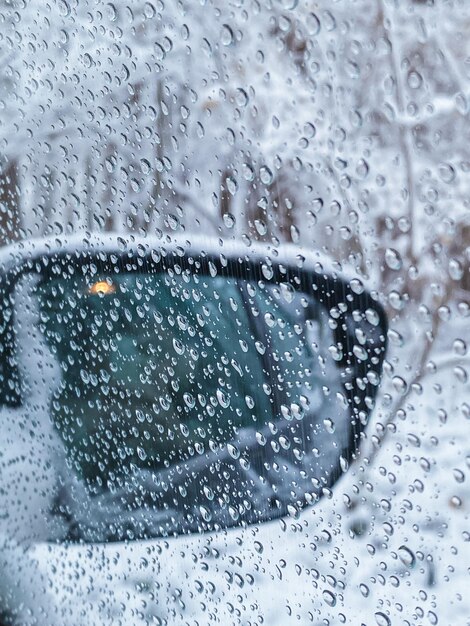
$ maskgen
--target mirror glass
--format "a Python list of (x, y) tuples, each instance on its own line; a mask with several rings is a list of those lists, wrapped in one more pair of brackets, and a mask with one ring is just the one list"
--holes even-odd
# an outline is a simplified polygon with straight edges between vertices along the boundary
[(30, 290), (28, 301), (36, 318), (40, 344), (33, 367), (29, 365), (27, 377), (45, 369), (42, 361), (53, 364), (48, 380), (47, 413), (57, 439), (52, 463), (63, 468), (52, 514), (63, 521), (64, 538), (72, 540), (114, 541), (203, 531), (297, 514), (304, 505), (314, 502), (338, 474), (340, 458), (349, 444), (350, 416), (342, 391), (348, 378), (328, 352), (334, 341), (327, 313), (313, 297), (286, 284), (169, 270), (164, 272), (79, 273), (31, 279), (20, 288)]

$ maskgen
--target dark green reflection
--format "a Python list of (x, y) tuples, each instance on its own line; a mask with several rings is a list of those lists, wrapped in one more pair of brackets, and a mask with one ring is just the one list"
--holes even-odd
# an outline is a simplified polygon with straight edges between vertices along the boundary
[(271, 419), (275, 406), (261, 386), (267, 375), (260, 352), (256, 347), (256, 328), (241, 284), (234, 279), (191, 275), (145, 274), (124, 274), (120, 275), (54, 279), (43, 283), (39, 288), (43, 329), (49, 345), (60, 361), (62, 372), (62, 381), (52, 400), (52, 416), (63, 437), (74, 465), (91, 487), (111, 486), (136, 468), (159, 469), (187, 459), (235, 438), (238, 429)]

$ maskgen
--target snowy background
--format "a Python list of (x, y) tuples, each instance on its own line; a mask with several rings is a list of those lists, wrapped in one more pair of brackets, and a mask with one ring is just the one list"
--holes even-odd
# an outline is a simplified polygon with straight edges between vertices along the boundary
[[(132, 548), (95, 557), (84, 547), (78, 560), (70, 554), (47, 570), (48, 587), (75, 596), (79, 582), (92, 612), (122, 612), (124, 623), (213, 623), (268, 624), (305, 623), (390, 624), (470, 624), (470, 603), (466, 589), (470, 565), (469, 430), (470, 420), (468, 338), (469, 317), (470, 169), (470, 4), (463, 0), (338, 0), (334, 2), (274, 0), (120, 2), (0, 0), (0, 238), (3, 244), (37, 236), (96, 231), (213, 236), (237, 240), (246, 249), (256, 240), (322, 250), (355, 268), (379, 293), (390, 315), (390, 344), (381, 396), (360, 459), (336, 486), (333, 496), (282, 529), (277, 524), (242, 534)], [(110, 586), (107, 558), (114, 561), (114, 576), (128, 581)]]

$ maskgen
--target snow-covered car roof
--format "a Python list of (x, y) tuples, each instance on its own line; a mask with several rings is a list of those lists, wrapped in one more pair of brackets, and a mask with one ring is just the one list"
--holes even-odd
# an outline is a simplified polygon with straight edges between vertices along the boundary
[(68, 236), (54, 236), (20, 241), (0, 249), (0, 269), (6, 273), (25, 260), (33, 260), (45, 255), (56, 254), (104, 253), (119, 251), (143, 254), (156, 250), (185, 255), (217, 257), (221, 255), (234, 259), (243, 258), (262, 261), (270, 260), (288, 266), (294, 266), (320, 274), (338, 275), (347, 280), (356, 280), (366, 284), (364, 277), (359, 277), (350, 266), (346, 267), (322, 252), (291, 244), (282, 243), (282, 247), (278, 248), (272, 244), (255, 242), (248, 245), (243, 242), (199, 235), (187, 235), (142, 236), (126, 233), (111, 233), (97, 234), (82, 233)]

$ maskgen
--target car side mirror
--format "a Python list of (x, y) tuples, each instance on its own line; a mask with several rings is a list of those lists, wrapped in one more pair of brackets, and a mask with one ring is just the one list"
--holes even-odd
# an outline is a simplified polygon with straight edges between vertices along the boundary
[[(382, 307), (357, 279), (346, 279), (339, 271), (293, 253), (281, 259), (269, 248), (242, 249), (238, 247), (144, 240), (127, 242), (109, 235), (84, 244), (76, 238), (61, 246), (49, 242), (6, 256), (2, 281), (3, 308), (1, 368), (4, 410), (23, 417), (37, 437), (50, 441), (42, 453), (44, 465), (53, 468), (49, 497), (42, 507), (51, 538), (95, 542), (130, 540), (222, 529), (236, 525), (261, 523), (288, 515), (296, 516), (304, 506), (312, 505), (336, 482), (356, 454), (378, 389), (386, 344), (386, 318)], [(32, 465), (30, 479), (40, 470)]]

